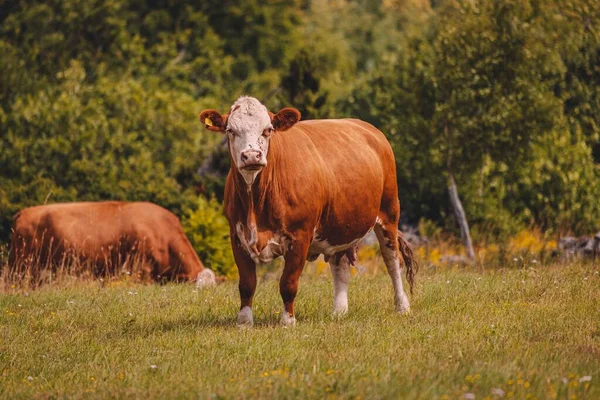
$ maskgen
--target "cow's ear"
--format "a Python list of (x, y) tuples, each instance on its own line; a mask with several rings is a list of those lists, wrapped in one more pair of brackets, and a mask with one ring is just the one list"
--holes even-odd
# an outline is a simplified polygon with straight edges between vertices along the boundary
[(199, 116), (200, 121), (204, 124), (205, 128), (211, 131), (219, 132), (223, 132), (226, 126), (228, 114), (222, 115), (217, 111), (212, 109), (208, 109), (201, 112)]
[(290, 128), (300, 121), (301, 115), (299, 111), (293, 108), (284, 108), (272, 117), (272, 122), (273, 126), (276, 131), (284, 131)]

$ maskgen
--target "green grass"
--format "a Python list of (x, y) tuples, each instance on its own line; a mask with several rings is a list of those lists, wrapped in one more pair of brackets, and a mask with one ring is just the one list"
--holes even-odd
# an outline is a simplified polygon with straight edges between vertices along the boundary
[[(277, 324), (281, 307), (276, 281), (260, 283), (255, 301), (255, 328), (239, 329), (235, 324), (238, 301), (236, 283), (230, 282), (211, 289), (198, 291), (190, 285), (98, 287), (97, 283), (66, 288), (44, 288), (30, 293), (0, 294), (0, 398), (131, 398), (322, 398), (330, 396), (345, 398), (462, 398), (465, 393), (475, 394), (477, 398), (500, 398), (491, 391), (500, 388), (508, 398), (541, 398), (600, 398), (600, 267), (573, 266), (479, 273), (462, 269), (421, 273), (410, 317), (393, 313), (391, 281), (383, 274), (370, 278), (354, 277), (350, 290), (350, 314), (339, 320), (331, 319), (332, 284), (329, 278), (303, 278), (297, 303), (297, 327), (284, 329)], [(590, 375), (591, 381), (579, 380)]]

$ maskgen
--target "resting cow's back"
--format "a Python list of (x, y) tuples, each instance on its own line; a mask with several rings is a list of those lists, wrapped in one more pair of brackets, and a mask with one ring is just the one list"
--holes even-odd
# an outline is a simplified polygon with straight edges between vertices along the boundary
[(17, 269), (25, 264), (36, 269), (47, 265), (53, 267), (75, 259), (91, 264), (95, 269), (95, 273), (112, 273), (117, 268), (125, 263), (139, 263), (146, 278), (195, 279), (204, 268), (183, 232), (179, 219), (169, 211), (152, 203), (131, 203), (114, 201), (53, 204), (28, 208), (19, 212), (15, 218), (10, 264)]

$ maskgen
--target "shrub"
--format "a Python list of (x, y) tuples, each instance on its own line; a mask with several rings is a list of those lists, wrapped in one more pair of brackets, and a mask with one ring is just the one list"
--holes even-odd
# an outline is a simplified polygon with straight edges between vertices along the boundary
[(222, 206), (215, 198), (207, 199), (199, 195), (197, 200), (195, 209), (187, 209), (183, 218), (183, 227), (194, 248), (206, 267), (213, 269), (217, 273), (232, 278), (237, 276), (237, 271), (231, 250), (229, 225), (223, 213)]

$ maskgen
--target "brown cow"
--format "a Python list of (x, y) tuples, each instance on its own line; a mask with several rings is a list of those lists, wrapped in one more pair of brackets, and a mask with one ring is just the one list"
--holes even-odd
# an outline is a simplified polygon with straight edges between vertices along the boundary
[(285, 325), (295, 325), (294, 302), (298, 288), (298, 280), (307, 259), (312, 261), (321, 253), (329, 260), (334, 280), (334, 314), (344, 314), (347, 310), (347, 292), (350, 278), (349, 267), (355, 260), (356, 244), (373, 228), (380, 243), (383, 257), (393, 284), (396, 310), (402, 313), (409, 312), (409, 301), (403, 289), (401, 274), (401, 259), (406, 267), (407, 279), (412, 289), (415, 263), (409, 246), (397, 228), (400, 214), (394, 156), (389, 143), (381, 132), (366, 122), (352, 119), (300, 121), (300, 112), (286, 107), (274, 115), (255, 98), (241, 97), (232, 106), (228, 114), (222, 115), (216, 110), (205, 110), (199, 115), (208, 130), (226, 132), (231, 160), (231, 167), (227, 178), (225, 194), (225, 213), (230, 225), (233, 250), (240, 277), (239, 286), (241, 301), (238, 324), (253, 325), (251, 306), (256, 286), (256, 265), (269, 262), (280, 255), (285, 258), (285, 266), (280, 281), (280, 292), (285, 304), (281, 322)]
[(19, 212), (14, 219), (12, 240), (9, 265), (16, 271), (22, 271), (27, 267), (38, 277), (40, 268), (49, 265), (55, 268), (59, 265), (72, 263), (74, 256), (80, 263), (90, 263), (94, 266), (96, 274), (112, 273), (125, 263), (141, 262), (143, 279), (197, 280), (199, 285), (214, 283), (214, 273), (204, 267), (185, 235), (179, 220), (174, 214), (163, 208), (151, 203), (141, 202), (124, 202), (112, 201), (53, 204), (27, 208)]

